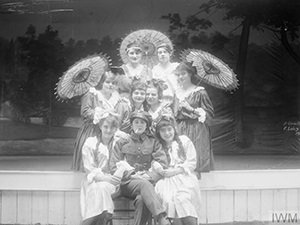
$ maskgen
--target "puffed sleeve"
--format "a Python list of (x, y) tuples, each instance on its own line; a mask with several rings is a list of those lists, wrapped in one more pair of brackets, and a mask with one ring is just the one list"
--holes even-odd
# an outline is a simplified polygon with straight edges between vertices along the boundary
[(82, 96), (81, 101), (81, 115), (84, 121), (93, 121), (94, 114), (94, 110), (95, 106), (94, 107), (93, 97), (94, 99), (93, 93), (89, 92)]
[(182, 164), (178, 164), (177, 167), (182, 167), (185, 172), (185, 173), (189, 174), (193, 172), (196, 168), (197, 160), (196, 151), (194, 145), (190, 139), (187, 136), (183, 135), (179, 137), (180, 138), (183, 145), (184, 150), (186, 155), (186, 159), (185, 160)]

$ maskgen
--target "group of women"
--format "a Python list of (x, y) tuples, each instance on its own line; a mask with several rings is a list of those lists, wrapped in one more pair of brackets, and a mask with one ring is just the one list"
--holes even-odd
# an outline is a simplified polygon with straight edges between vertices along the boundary
[(146, 224), (151, 215), (161, 224), (168, 224), (170, 219), (174, 219), (186, 225), (198, 225), (201, 204), (199, 184), (200, 173), (210, 171), (213, 167), (213, 156), (211, 148), (211, 140), (208, 124), (213, 115), (213, 106), (205, 89), (198, 84), (196, 69), (189, 62), (171, 63), (170, 59), (173, 51), (172, 47), (164, 43), (158, 46), (156, 50), (159, 63), (151, 69), (141, 63), (143, 51), (138, 43), (130, 43), (126, 50), (129, 62), (119, 67), (113, 67), (103, 75), (97, 87), (93, 88), (82, 97), (81, 112), (84, 124), (80, 129), (76, 141), (73, 162), (73, 170), (86, 172), (86, 179), (82, 182), (81, 197), (81, 212), (84, 225), (93, 224), (104, 224), (106, 216), (112, 214), (114, 209), (112, 196), (121, 195), (133, 200), (136, 209), (135, 214), (134, 225)]

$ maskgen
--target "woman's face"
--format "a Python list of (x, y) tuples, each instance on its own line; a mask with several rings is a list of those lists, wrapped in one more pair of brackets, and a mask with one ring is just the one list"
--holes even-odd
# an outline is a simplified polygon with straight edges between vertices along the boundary
[(102, 124), (103, 125), (100, 125), (101, 132), (102, 136), (102, 139), (111, 139), (117, 130), (117, 128), (113, 126), (112, 127), (112, 123), (110, 123), (106, 120), (104, 120)]
[(156, 88), (152, 87), (151, 88), (147, 88), (146, 93), (146, 100), (149, 105), (157, 104), (159, 102), (158, 91)]
[(115, 83), (117, 83), (114, 78), (115, 77), (108, 77), (104, 82), (102, 88), (103, 91), (110, 93), (114, 92), (117, 88), (117, 84)]
[(176, 72), (177, 80), (177, 81), (179, 85), (183, 85), (191, 82), (191, 74), (185, 70), (183, 70)]
[(175, 132), (174, 128), (170, 125), (166, 125), (168, 126), (164, 126), (160, 128), (159, 132), (162, 139), (167, 143), (169, 143), (173, 141), (175, 136)]
[(132, 122), (132, 130), (135, 132), (133, 133), (140, 134), (144, 133), (147, 127), (147, 125), (146, 121), (143, 121), (145, 120), (139, 118), (135, 118)]
[(142, 52), (140, 50), (134, 49), (129, 49), (127, 53), (129, 61), (134, 64), (140, 63), (140, 62), (142, 58)]
[(141, 89), (137, 89), (133, 91), (132, 94), (132, 99), (134, 103), (142, 104), (145, 101), (146, 97), (146, 91)]
[(159, 62), (164, 63), (168, 63), (170, 60), (170, 53), (164, 48), (160, 48), (157, 50), (158, 58)]

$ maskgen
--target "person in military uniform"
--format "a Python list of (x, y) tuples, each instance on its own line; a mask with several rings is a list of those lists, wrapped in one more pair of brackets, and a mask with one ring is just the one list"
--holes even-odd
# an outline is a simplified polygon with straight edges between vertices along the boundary
[(152, 214), (159, 224), (163, 225), (168, 224), (164, 207), (162, 205), (155, 191), (153, 184), (154, 183), (161, 178), (158, 170), (152, 170), (151, 166), (163, 169), (167, 167), (167, 158), (162, 146), (151, 134), (149, 130), (151, 123), (151, 116), (146, 111), (136, 111), (131, 114), (130, 120), (132, 128), (132, 132), (130, 136), (118, 140), (115, 145), (109, 162), (111, 174), (115, 172), (117, 168), (116, 164), (122, 160), (126, 160), (135, 169), (124, 172), (120, 187), (120, 195), (130, 199), (134, 199), (135, 211), (134, 225), (144, 225)]

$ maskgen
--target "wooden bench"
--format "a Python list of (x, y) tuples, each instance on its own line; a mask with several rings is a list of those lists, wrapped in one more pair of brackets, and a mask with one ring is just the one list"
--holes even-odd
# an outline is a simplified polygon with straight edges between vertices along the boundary
[[(201, 213), (202, 217), (200, 223), (204, 224), (215, 223), (223, 223), (253, 221), (268, 221), (272, 220), (272, 212), (276, 213), (283, 212), (298, 212), (300, 205), (300, 169), (290, 169), (288, 170), (247, 170), (225, 171), (214, 171), (207, 174), (202, 174), (202, 178), (200, 181), (200, 187), (202, 191), (202, 200)], [(80, 186), (83, 176), (81, 173), (52, 171), (0, 171), (0, 224), (35, 224), (40, 223), (41, 225), (52, 224), (79, 225), (81, 221), (80, 213), (79, 196)], [(117, 210), (119, 204), (127, 209), (133, 209), (132, 203), (127, 201), (115, 204)], [(129, 221), (114, 219), (114, 225), (121, 224), (131, 224), (131, 216)], [(123, 214), (125, 215), (132, 215), (130, 211)], [(122, 216), (122, 211), (116, 213)]]
[[(114, 203), (115, 207), (113, 216), (112, 217), (108, 222), (107, 224), (110, 225), (118, 225), (119, 223), (123, 225), (126, 224), (132, 224), (134, 219), (134, 211), (135, 213), (134, 201), (128, 198), (120, 196), (113, 196)], [(148, 225), (156, 224), (152, 217), (147, 221)]]

